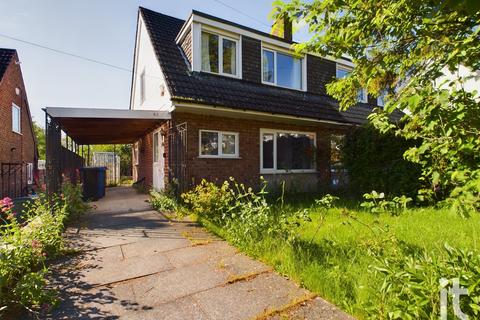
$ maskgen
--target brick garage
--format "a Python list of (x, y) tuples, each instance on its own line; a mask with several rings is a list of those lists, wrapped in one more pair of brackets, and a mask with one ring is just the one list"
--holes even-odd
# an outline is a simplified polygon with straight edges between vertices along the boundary
[[(32, 163), (36, 167), (37, 153), (35, 140), (27, 97), (20, 66), (18, 56), (15, 50), (0, 49), (0, 54), (2, 57), (0, 64), (3, 63), (3, 71), (0, 69), (0, 105), (1, 109), (0, 116), (0, 146), (0, 163)], [(12, 126), (12, 103), (20, 108), (20, 125), (21, 133), (14, 132)], [(0, 177), (0, 187), (8, 183)], [(20, 190), (15, 190), (14, 194), (18, 194)], [(17, 182), (17, 189), (21, 185)], [(6, 175), (4, 175), (6, 181)]]
[[(330, 138), (332, 134), (342, 134), (349, 130), (347, 126), (342, 127), (325, 124), (309, 125), (304, 125), (267, 121), (240, 119), (236, 118), (176, 112), (170, 125), (177, 125), (181, 123), (188, 123), (186, 164), (188, 185), (192, 186), (199, 183), (203, 179), (220, 183), (233, 177), (238, 181), (251, 186), (257, 186), (261, 175), (273, 185), (278, 185), (283, 179), (292, 187), (310, 190), (317, 187), (327, 186), (330, 182)], [(316, 166), (317, 172), (313, 173), (267, 174), (260, 174), (260, 132), (261, 128), (306, 132), (316, 132)], [(239, 136), (239, 158), (199, 158), (199, 130), (206, 130), (238, 132)], [(139, 141), (140, 145), (139, 164), (136, 168), (138, 174), (137, 179), (144, 178), (148, 186), (152, 186), (152, 157), (153, 153), (152, 142), (152, 131), (146, 135)], [(168, 181), (168, 140), (166, 135), (165, 142), (165, 181)], [(168, 135), (168, 127), (164, 126), (162, 132)]]

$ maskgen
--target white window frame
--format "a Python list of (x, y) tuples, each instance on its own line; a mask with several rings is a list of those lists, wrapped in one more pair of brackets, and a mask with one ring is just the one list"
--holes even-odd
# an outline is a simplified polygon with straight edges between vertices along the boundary
[[(350, 67), (342, 64), (336, 63), (336, 78), (339, 79), (338, 76), (338, 71), (341, 70), (351, 73), (353, 69)], [(358, 99), (358, 102), (364, 103), (368, 103), (368, 93), (366, 89), (365, 88), (361, 88), (363, 94), (363, 98), (362, 100)]]
[(146, 70), (145, 67), (140, 75), (140, 103), (143, 104), (146, 100)]
[[(221, 158), (226, 159), (239, 158), (239, 133), (237, 132), (222, 131), (201, 129), (200, 131), (199, 129), (199, 158)], [(219, 146), (218, 147), (218, 155), (202, 155), (201, 151), (202, 149), (202, 142), (201, 140), (203, 131), (204, 132), (217, 133)], [(223, 154), (222, 149), (221, 142), (222, 144), (222, 137), (224, 134), (231, 135), (235, 135), (235, 154)]]
[[(277, 133), (292, 133), (313, 135), (314, 146), (316, 149), (317, 142), (316, 133), (314, 132), (298, 131), (273, 129), (261, 128), (260, 131), (260, 167), (260, 174), (271, 174), (294, 173), (313, 173), (318, 172), (316, 168), (317, 164), (316, 158), (314, 158), (314, 169), (292, 169), (288, 170), (282, 169), (277, 169)], [(273, 168), (263, 168), (263, 134), (273, 134), (274, 138), (273, 143)]]
[[(12, 132), (14, 132), (18, 134), (21, 134), (21, 108), (14, 103), (12, 103), (12, 117), (11, 115), (12, 122), (11, 120), (12, 128)], [(18, 130), (19, 131), (15, 130), (14, 119), (14, 109), (18, 111)]]
[[(241, 51), (240, 47), (240, 43), (239, 39), (237, 39), (206, 29), (202, 28), (200, 34), (200, 60), (203, 56), (202, 47), (201, 43), (202, 43), (201, 37), (203, 33), (205, 33), (213, 35), (218, 36), (218, 46), (217, 50), (218, 54), (218, 73), (210, 71), (203, 70), (201, 60), (200, 61), (200, 68), (201, 72), (230, 77), (236, 78), (240, 78), (240, 70), (241, 70), (240, 66), (241, 58), (240, 51)], [(223, 70), (223, 39), (235, 42), (236, 43), (235, 47), (236, 51), (236, 74), (224, 73)]]
[[(277, 54), (279, 51), (271, 48), (262, 46), (261, 55), (261, 78), (262, 84), (264, 84), (292, 90), (302, 91), (306, 91), (306, 61), (305, 57), (296, 57), (294, 54), (283, 51), (279, 52), (284, 55), (288, 55), (292, 57), (300, 60), (301, 64), (301, 78), (300, 76), (301, 81), (300, 88), (295, 88), (286, 86), (278, 85), (277, 82)], [(263, 76), (263, 51), (268, 51), (274, 53), (274, 82), (264, 81)]]

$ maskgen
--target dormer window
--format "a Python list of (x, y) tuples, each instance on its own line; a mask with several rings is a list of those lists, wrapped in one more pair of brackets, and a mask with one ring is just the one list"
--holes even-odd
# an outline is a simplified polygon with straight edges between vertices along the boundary
[(302, 59), (283, 53), (267, 49), (263, 49), (262, 56), (262, 81), (265, 83), (298, 90), (302, 90)]
[(201, 38), (201, 54), (202, 60), (201, 69), (202, 71), (232, 76), (237, 76), (237, 61), (238, 55), (237, 51), (238, 45), (238, 41), (224, 36), (202, 31)]
[[(336, 77), (337, 79), (341, 79), (346, 77), (351, 73), (352, 69), (348, 67), (343, 65), (337, 64), (336, 73)], [(368, 98), (366, 89), (363, 88), (358, 91), (358, 102), (366, 103), (368, 102)]]

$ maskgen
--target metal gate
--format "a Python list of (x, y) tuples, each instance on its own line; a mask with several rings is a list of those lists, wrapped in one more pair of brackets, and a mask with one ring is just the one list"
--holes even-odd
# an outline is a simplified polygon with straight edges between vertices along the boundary
[(0, 180), (1, 185), (1, 189), (0, 198), (8, 197), (13, 198), (22, 197), (28, 195), (29, 191), (29, 187), (33, 182), (33, 163), (1, 163)]
[(187, 122), (169, 128), (168, 139), (169, 139), (168, 154), (169, 183), (175, 188), (175, 192), (179, 195), (187, 190), (189, 186), (187, 179), (187, 165), (186, 161), (187, 149)]

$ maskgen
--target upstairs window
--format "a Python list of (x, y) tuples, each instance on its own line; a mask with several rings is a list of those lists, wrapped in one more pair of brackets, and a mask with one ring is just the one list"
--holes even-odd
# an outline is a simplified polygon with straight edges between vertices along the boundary
[(14, 104), (12, 104), (12, 131), (20, 134), (21, 132), (21, 109), (17, 106)]
[(238, 55), (237, 53), (238, 41), (219, 35), (206, 32), (202, 32), (201, 41), (201, 51), (202, 61), (201, 70), (207, 72), (216, 73), (226, 75), (237, 76), (237, 59)]
[(262, 53), (262, 82), (277, 85), (283, 87), (300, 90), (302, 89), (302, 59), (286, 54), (270, 50), (264, 49)]
[[(336, 73), (336, 77), (337, 79), (341, 79), (346, 77), (351, 73), (352, 69), (348, 67), (337, 64)], [(359, 90), (357, 98), (359, 102), (366, 103), (368, 102), (368, 97), (366, 89), (363, 88)]]
[(383, 90), (377, 98), (377, 105), (381, 107), (382, 107), (386, 104), (385, 103), (386, 92), (384, 91)]

